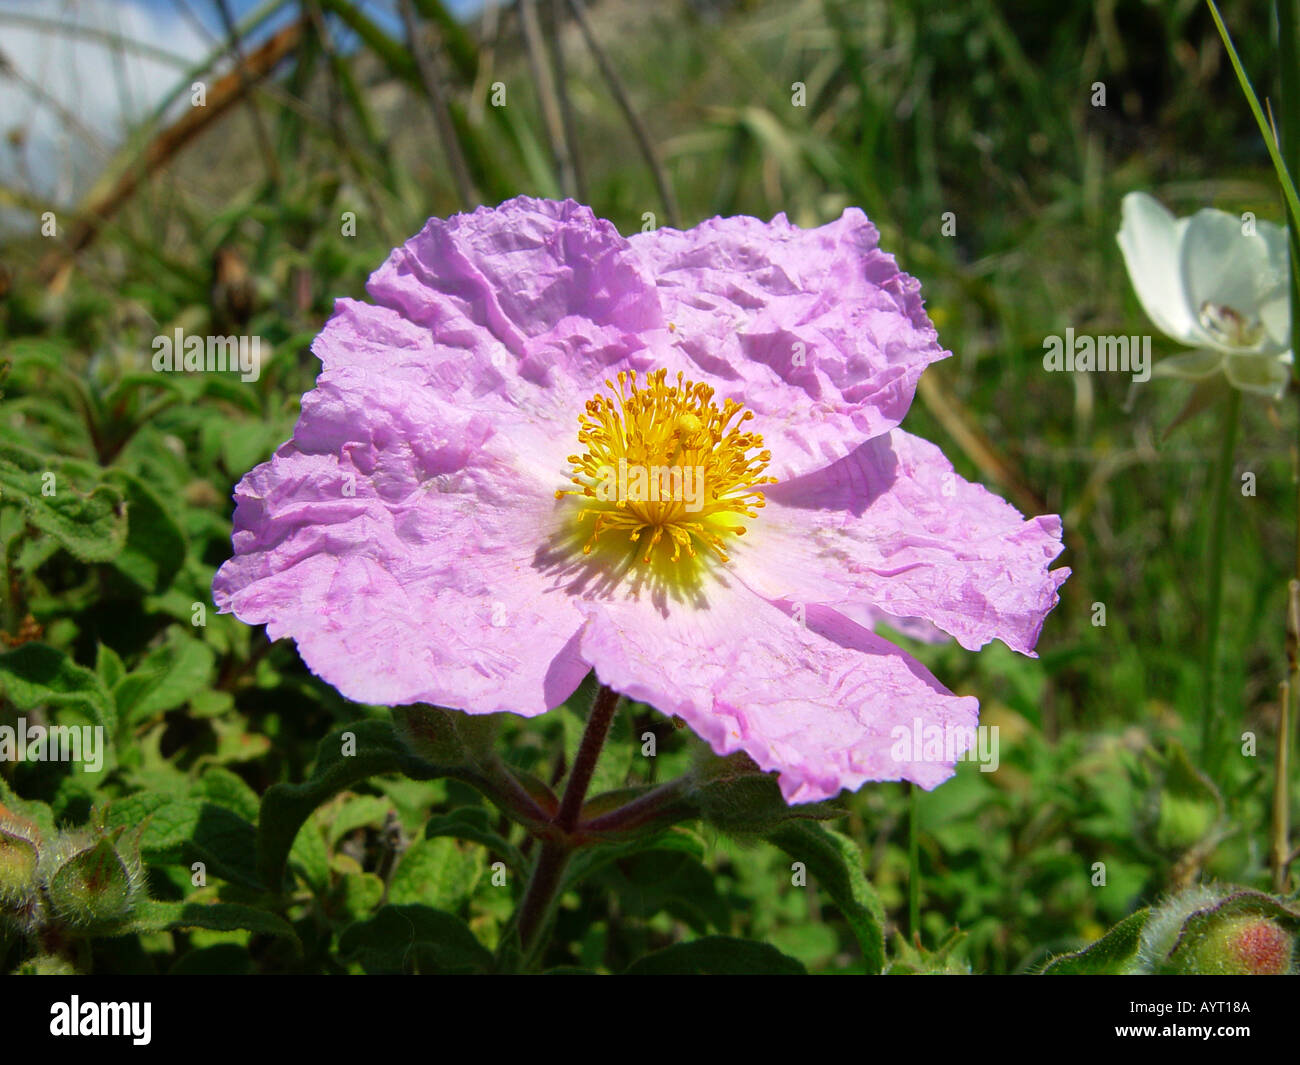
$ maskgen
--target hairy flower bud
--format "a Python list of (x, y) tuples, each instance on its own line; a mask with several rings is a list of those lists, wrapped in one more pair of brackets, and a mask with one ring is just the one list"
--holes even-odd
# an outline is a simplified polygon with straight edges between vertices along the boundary
[(22, 934), (29, 934), (39, 926), (43, 907), (40, 892), (39, 866), (41, 854), (42, 837), (35, 824), (0, 805), (0, 925), (6, 925)]
[[(698, 809), (700, 818), (716, 829), (734, 835), (767, 834), (792, 817), (791, 807), (784, 801), (775, 775), (764, 773), (743, 751), (724, 757), (709, 757), (698, 763), (692, 774), (693, 782), (685, 794)], [(798, 817), (813, 819), (832, 816), (825, 804), (806, 804), (798, 809)]]
[(40, 854), (40, 833), (34, 824), (0, 806), (0, 905), (18, 902), (37, 887), (37, 870)]
[(1184, 972), (1221, 975), (1284, 975), (1291, 972), (1294, 958), (1294, 936), (1274, 920), (1256, 916), (1242, 916), (1223, 919), (1210, 925), (1199, 935), (1182, 944), (1174, 953), (1174, 965)]
[(492, 746), (500, 719), (500, 714), (478, 715), (421, 704), (393, 707), (393, 718), (397, 733), (407, 747), (418, 756), (436, 765), (454, 767), (480, 764), (491, 756)]
[(74, 927), (99, 931), (115, 926), (129, 917), (142, 888), (143, 875), (137, 858), (129, 854), (124, 858), (109, 838), (101, 838), (77, 849), (75, 841), (65, 841), (61, 850), (71, 852), (62, 857), (48, 879), (46, 889), (51, 906), (60, 920)]
[(1300, 931), (1300, 913), (1288, 902), (1254, 890), (1198, 885), (1170, 898), (1153, 913), (1142, 934), (1140, 971), (1216, 975), (1281, 975), (1294, 971), (1296, 933)]

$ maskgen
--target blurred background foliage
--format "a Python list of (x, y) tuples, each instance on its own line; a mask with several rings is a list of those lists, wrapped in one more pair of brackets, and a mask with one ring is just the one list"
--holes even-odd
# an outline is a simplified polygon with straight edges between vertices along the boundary
[[(79, 199), (52, 203), (37, 182), (0, 187), (0, 332), (7, 369), (0, 446), (35, 453), (77, 491), (78, 513), (44, 515), (38, 503), (0, 509), (6, 644), (52, 648), (48, 690), (32, 695), (6, 665), (0, 720), (113, 721), (115, 766), (97, 779), (59, 766), (0, 764), (0, 802), (78, 823), (104, 807), (123, 825), (165, 806), (142, 840), (151, 893), (158, 899), (242, 903), (280, 912), (303, 942), (300, 956), (264, 930), (163, 930), (95, 944), (98, 970), (256, 971), (384, 969), (345, 932), (383, 902), (419, 902), (459, 915), (491, 950), (510, 908), (489, 877), (499, 844), (423, 836), (428, 821), (483, 802), (459, 784), (376, 776), (320, 808), (293, 847), (293, 892), (270, 899), (249, 867), (259, 797), (274, 783), (303, 779), (330, 729), (386, 710), (351, 706), (305, 670), (292, 647), (211, 611), (210, 579), (230, 551), (231, 486), (288, 437), (318, 367), (308, 348), (338, 296), (362, 296), (367, 274), (427, 219), (520, 193), (577, 197), (624, 231), (742, 213), (816, 226), (860, 205), (922, 291), (950, 358), (929, 371), (905, 427), (939, 443), (961, 471), (1031, 512), (1064, 515), (1072, 577), (1031, 661), (1004, 649), (910, 646), (952, 690), (981, 698), (983, 723), (1000, 726), (1001, 768), (989, 774), (965, 764), (954, 780), (916, 799), (920, 922), (908, 929), (909, 799), (901, 785), (864, 786), (838, 826), (857, 842), (899, 938), (895, 964), (1015, 973), (1086, 942), (1139, 906), (1202, 874), (1267, 888), (1267, 816), (1295, 512), (1289, 409), (1248, 403), (1236, 463), (1257, 477), (1257, 495), (1231, 499), (1222, 683), (1233, 746), (1213, 793), (1178, 769), (1199, 713), (1206, 528), (1217, 423), (1197, 418), (1165, 436), (1188, 395), (1182, 383), (1042, 372), (1043, 339), (1053, 333), (1152, 334), (1157, 356), (1171, 352), (1132, 296), (1115, 240), (1122, 194), (1146, 188), (1181, 215), (1206, 204), (1281, 219), (1265, 153), (1205, 7), (1194, 0), (888, 0), (673, 0), (491, 4), (460, 21), (435, 1), (275, 0), (233, 12), (205, 62), (177, 73), (173, 98), (136, 126)], [(567, 894), (549, 963), (619, 971), (646, 949), (712, 931), (764, 940), (818, 971), (853, 971), (859, 962), (842, 918), (817, 892), (793, 889), (786, 855), (707, 832), (695, 846), (617, 862)], [(259, 380), (149, 372), (153, 336), (185, 331), (259, 335), (270, 352)], [(686, 767), (698, 742), (642, 706), (625, 708), (602, 771), (611, 787)], [(550, 780), (571, 714), (512, 723), (502, 740), (510, 762)], [(1274, 92), (1270, 31), (1259, 4), (1228, 0), (1222, 10), (1260, 92)], [(23, 115), (4, 115), (9, 152), (23, 152)], [(649, 767), (634, 739), (655, 729), (661, 756)], [(207, 860), (210, 884), (196, 890), (185, 863)], [(1259, 737), (1256, 757), (1238, 756), (1244, 731)], [(189, 107), (193, 82), (205, 82), (207, 107)], [(40, 234), (42, 211), (56, 215), (57, 236)], [(917, 932), (928, 961), (900, 944)], [(23, 501), (21, 477), (0, 494)]]

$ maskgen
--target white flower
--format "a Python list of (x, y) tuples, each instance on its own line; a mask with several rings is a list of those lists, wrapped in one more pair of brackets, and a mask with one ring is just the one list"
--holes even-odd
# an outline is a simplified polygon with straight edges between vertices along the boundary
[(1280, 397), (1289, 381), (1291, 360), (1288, 245), (1286, 229), (1261, 220), (1248, 227), (1238, 216), (1206, 207), (1189, 218), (1177, 219), (1150, 195), (1136, 191), (1124, 196), (1118, 240), (1133, 286), (1148, 317), (1166, 336), (1198, 350), (1164, 359), (1153, 369), (1156, 375), (1198, 380), (1222, 371), (1234, 388)]

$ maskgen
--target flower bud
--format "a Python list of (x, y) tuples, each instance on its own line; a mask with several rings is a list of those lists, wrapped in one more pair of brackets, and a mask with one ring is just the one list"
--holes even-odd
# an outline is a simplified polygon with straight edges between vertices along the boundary
[(42, 836), (35, 824), (0, 805), (0, 927), (7, 927), (21, 935), (30, 935), (42, 925), (44, 908), (40, 888), (39, 866), (41, 855)]
[(103, 930), (118, 924), (130, 916), (141, 887), (142, 875), (138, 862), (129, 857), (124, 860), (107, 837), (74, 851), (61, 860), (48, 880), (47, 892), (52, 908), (59, 919), (70, 925), (90, 930)]
[(738, 752), (722, 757), (707, 757), (692, 772), (692, 782), (686, 797), (698, 808), (700, 817), (712, 827), (732, 835), (765, 835), (792, 818), (819, 819), (832, 816), (826, 803), (806, 804), (793, 809), (784, 801), (775, 774), (766, 773), (746, 753)]
[(1173, 958), (1176, 967), (1182, 972), (1218, 975), (1284, 975), (1291, 972), (1294, 956), (1294, 936), (1273, 919), (1259, 916), (1239, 916), (1226, 918), (1212, 924), (1199, 935), (1178, 947)]
[(435, 765), (449, 767), (478, 765), (489, 759), (501, 714), (475, 715), (424, 704), (393, 707), (392, 713), (397, 734), (412, 752)]
[(35, 825), (0, 806), (0, 906), (19, 902), (38, 887), (37, 869), (40, 855), (40, 834)]
[(1142, 932), (1141, 972), (1223, 975), (1234, 974), (1285, 974), (1293, 971), (1296, 933), (1300, 931), (1300, 913), (1291, 902), (1247, 888), (1196, 885), (1173, 896), (1152, 913)]

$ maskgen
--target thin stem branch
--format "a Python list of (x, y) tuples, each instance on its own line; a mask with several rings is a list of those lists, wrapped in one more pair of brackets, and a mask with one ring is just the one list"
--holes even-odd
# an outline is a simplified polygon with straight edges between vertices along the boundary
[(554, 823), (567, 835), (576, 829), (580, 812), (619, 701), (618, 693), (601, 684), (594, 698), (591, 713), (584, 731)]
[(564, 0), (551, 0), (548, 11), (552, 45), (551, 50), (554, 68), (554, 83), (561, 110), (562, 123), (573, 187), (572, 194), (582, 203), (588, 203), (585, 179), (578, 148), (578, 141), (572, 104), (567, 87), (567, 75), (564, 51)]
[(669, 225), (679, 229), (681, 222), (676, 200), (648, 131), (632, 103), (610, 60), (596, 38), (582, 0), (568, 0), (569, 6), (604, 79), (625, 117), (655, 182)]
[(652, 824), (664, 825), (697, 812), (694, 807), (680, 801), (689, 786), (694, 783), (693, 777), (688, 774), (660, 785), (615, 809), (582, 823), (582, 834), (584, 839), (594, 836), (636, 832)]
[(573, 181), (561, 111), (553, 80), (553, 67), (549, 59), (540, 26), (535, 0), (518, 0), (517, 9), (530, 74), (533, 80), (555, 171), (557, 185), (564, 196), (574, 196)]
[(471, 209), (478, 199), (452, 120), (448, 104), (443, 89), (440, 66), (434, 53), (425, 51), (420, 42), (418, 21), (410, 0), (399, 0), (399, 6), (410, 49), (422, 84), (431, 105), (439, 138), (442, 144), (462, 207), (466, 210)]
[(904, 782), (908, 800), (908, 902), (909, 934), (915, 939), (920, 933), (920, 894), (921, 888), (919, 862), (919, 824), (917, 787), (910, 782)]
[(1215, 482), (1207, 564), (1208, 589), (1206, 615), (1206, 642), (1202, 668), (1202, 688), (1204, 696), (1201, 736), (1201, 764), (1214, 777), (1218, 763), (1219, 720), (1217, 683), (1218, 677), (1218, 654), (1224, 571), (1224, 547), (1228, 490), (1233, 471), (1233, 463), (1241, 404), (1241, 394), (1236, 388), (1230, 389), (1225, 412), (1219, 458), (1214, 473)]
[[(1274, 891), (1284, 893), (1287, 887), (1291, 849), (1289, 839), (1289, 742), (1293, 675), (1282, 682), (1274, 780), (1270, 853)], [(1291, 615), (1300, 596), (1300, 582), (1291, 581)]]
[(551, 913), (572, 848), (569, 836), (576, 828), (583, 803), (619, 701), (619, 694), (602, 684), (598, 689), (559, 807), (551, 823), (556, 833), (544, 839), (525, 894), (519, 906), (517, 927), (526, 964), (537, 947), (537, 940)]
[(564, 870), (567, 865), (571, 852), (564, 842), (556, 840), (548, 840), (543, 843), (518, 912), (518, 933), (525, 961), (531, 957), (537, 946), (538, 937), (552, 910)]
[(240, 40), (239, 29), (232, 14), (227, 0), (215, 0), (227, 37), (227, 45), (234, 63), (235, 70), (240, 80), (241, 94), (247, 105), (255, 139), (261, 152), (268, 179), (273, 189), (280, 185), (281, 177), (279, 164), (257, 103), (251, 92), (252, 82), (248, 74), (247, 63)]

